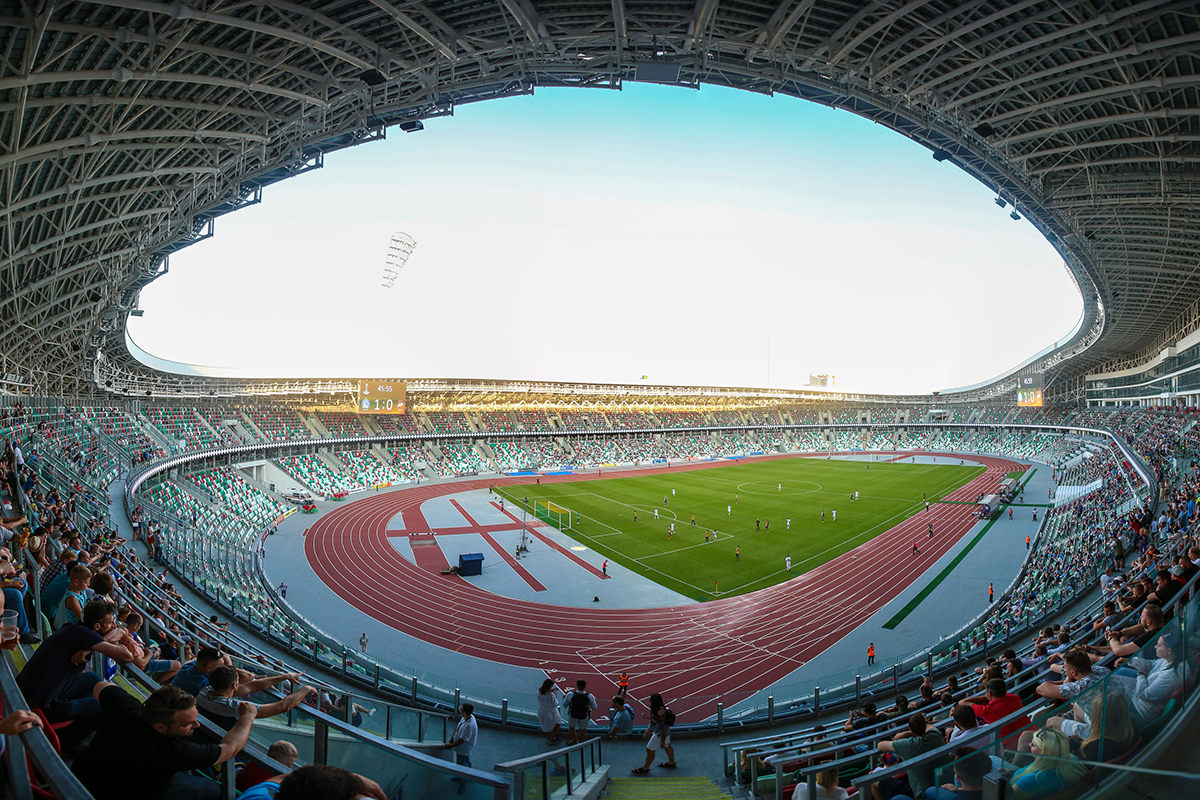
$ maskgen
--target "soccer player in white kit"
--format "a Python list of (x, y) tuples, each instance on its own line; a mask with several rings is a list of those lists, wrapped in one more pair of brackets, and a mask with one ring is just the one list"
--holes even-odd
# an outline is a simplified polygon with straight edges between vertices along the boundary
[(727, 505), (727, 515), (731, 515), (731, 505)]
[(833, 511), (832, 509), (832, 521), (836, 521), (836, 515), (837, 513), (835, 508)]
[(790, 517), (786, 519), (786, 530), (790, 530), (791, 519)]
[(785, 560), (786, 566), (787, 571), (790, 572), (791, 570), (791, 560), (792, 562), (791, 555), (787, 556)]

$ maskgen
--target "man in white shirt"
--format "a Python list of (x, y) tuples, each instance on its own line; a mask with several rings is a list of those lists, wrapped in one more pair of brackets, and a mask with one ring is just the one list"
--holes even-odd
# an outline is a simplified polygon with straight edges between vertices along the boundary
[[(476, 745), (478, 736), (478, 724), (473, 715), (474, 706), (469, 703), (463, 703), (460, 709), (461, 718), (454, 730), (449, 741), (443, 747), (454, 750), (456, 764), (467, 767), (472, 767), (470, 757)], [(459, 783), (459, 794), (465, 793), (467, 784), (462, 778), (453, 779)]]

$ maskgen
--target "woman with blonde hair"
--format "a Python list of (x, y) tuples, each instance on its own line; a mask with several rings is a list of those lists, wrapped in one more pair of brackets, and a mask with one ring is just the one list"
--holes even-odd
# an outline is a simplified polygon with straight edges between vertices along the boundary
[(1069, 741), (1061, 732), (1050, 729), (1042, 729), (1033, 733), (1029, 741), (1030, 751), (1034, 758), (1032, 763), (1015, 773), (1011, 782), (1018, 800), (1027, 800), (1055, 795), (1077, 784), (1087, 774), (1087, 768), (1071, 755)]
[(1135, 735), (1128, 702), (1125, 696), (1117, 691), (1106, 694), (1100, 693), (1092, 700), (1090, 715), (1090, 730), (1082, 742), (1080, 749), (1081, 756), (1084, 761), (1099, 761), (1112, 759), (1125, 753), (1134, 742)]
[[(839, 774), (837, 768), (832, 768), (817, 773), (815, 777), (816, 785), (816, 790), (812, 800), (846, 800), (849, 796), (847, 790), (839, 786)], [(796, 787), (792, 796), (792, 800), (809, 800), (807, 782), (801, 782)]]

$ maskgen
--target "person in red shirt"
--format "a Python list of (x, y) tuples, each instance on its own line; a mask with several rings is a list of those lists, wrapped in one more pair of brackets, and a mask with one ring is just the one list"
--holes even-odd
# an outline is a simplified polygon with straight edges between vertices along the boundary
[[(256, 764), (248, 763), (237, 771), (236, 785), (239, 791), (244, 791), (249, 788), (272, 778), (275, 774)], [(272, 744), (267, 751), (268, 756), (284, 766), (292, 767), (299, 756), (298, 749), (290, 742), (283, 739)]]
[[(986, 695), (963, 699), (962, 704), (970, 706), (978, 718), (989, 724), (1005, 717), (1022, 708), (1023, 703), (1018, 695), (1008, 694), (1006, 681), (1002, 678), (993, 678), (986, 683)], [(1018, 735), (1011, 735), (1029, 725), (1030, 721), (1027, 716), (1022, 715), (1001, 728), (1001, 735), (1008, 737), (1003, 744), (1007, 749), (1017, 749)]]

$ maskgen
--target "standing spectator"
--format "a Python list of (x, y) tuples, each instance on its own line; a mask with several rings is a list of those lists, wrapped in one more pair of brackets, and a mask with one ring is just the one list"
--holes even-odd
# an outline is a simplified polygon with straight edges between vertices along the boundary
[[(463, 703), (460, 709), (461, 718), (454, 730), (449, 741), (443, 747), (454, 750), (456, 765), (468, 767), (472, 766), (470, 757), (477, 743), (478, 731), (477, 722), (473, 715), (474, 706), (469, 703)], [(466, 781), (460, 778), (454, 780), (459, 783), (459, 795), (466, 792)]]
[(179, 687), (166, 686), (154, 691), (143, 704), (114, 683), (102, 682), (94, 686), (94, 699), (103, 709), (103, 723), (87, 750), (74, 762), (73, 770), (96, 800), (217, 800), (221, 795), (219, 784), (210, 779), (184, 774), (193, 769), (202, 769), (227, 762), (244, 748), (257, 710), (252, 703), (241, 703), (237, 724), (217, 743), (201, 743), (189, 738), (200, 726), (194, 697)]
[(560, 734), (562, 721), (559, 709), (561, 695), (552, 679), (546, 678), (538, 691), (537, 700), (538, 709), (537, 713), (540, 726), (542, 731), (547, 734), (546, 744), (553, 745), (561, 742)]
[(83, 739), (99, 726), (102, 713), (99, 703), (93, 698), (93, 687), (101, 680), (95, 673), (82, 671), (89, 651), (98, 652), (120, 663), (132, 662), (140, 650), (126, 630), (116, 627), (114, 606), (106, 601), (96, 601), (85, 606), (83, 623), (67, 625), (48, 638), (34, 653), (17, 678), (18, 685), (31, 709), (41, 709), (51, 723), (72, 722), (58, 733), (65, 754), (70, 755), (80, 748)]
[(598, 704), (594, 696), (586, 691), (586, 681), (580, 678), (576, 683), (576, 688), (566, 695), (566, 700), (568, 711), (568, 727), (571, 734), (572, 744), (578, 744), (584, 740), (590, 721), (591, 713), (597, 709)]
[(633, 774), (643, 775), (648, 774), (655, 757), (655, 752), (661, 747), (669, 760), (659, 764), (660, 767), (672, 769), (677, 767), (675, 755), (671, 741), (670, 729), (675, 721), (675, 715), (666, 706), (660, 694), (655, 693), (650, 696), (650, 714), (646, 717), (649, 721), (644, 737), (647, 741), (645, 762), (642, 766), (631, 770)]
[(360, 637), (359, 642), (362, 653), (367, 653), (369, 640), (367, 635), (364, 631)]

